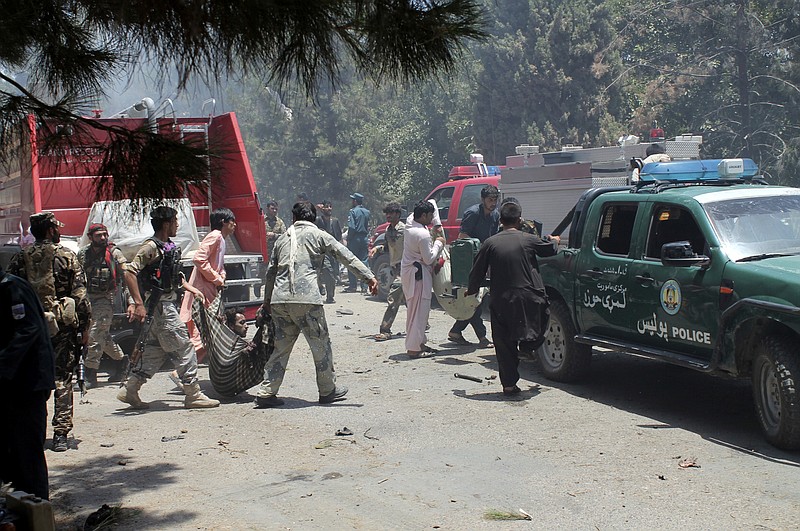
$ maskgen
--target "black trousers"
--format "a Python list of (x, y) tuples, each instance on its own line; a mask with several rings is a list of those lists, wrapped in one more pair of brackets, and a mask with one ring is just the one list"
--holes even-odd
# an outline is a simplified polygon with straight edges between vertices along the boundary
[[(466, 329), (468, 325), (472, 325), (476, 335), (480, 339), (486, 337), (487, 331), (482, 319), (483, 305), (483, 301), (476, 309), (472, 317), (466, 320), (457, 320), (451, 328), (450, 333), (457, 334), (455, 333), (461, 334)], [(492, 336), (494, 339), (494, 328)]]
[(47, 414), (47, 402), (50, 396), (50, 391), (38, 391), (23, 393), (0, 390), (0, 478), (4, 482), (12, 482), (14, 490), (21, 490), (45, 499), (49, 499), (48, 471), (44, 451), (44, 444), (46, 436)]
[(518, 340), (512, 332), (504, 326), (503, 322), (491, 311), (492, 340), (494, 344), (496, 356), (498, 364), (499, 376), (501, 383), (504, 388), (516, 385), (519, 379), (519, 359)]

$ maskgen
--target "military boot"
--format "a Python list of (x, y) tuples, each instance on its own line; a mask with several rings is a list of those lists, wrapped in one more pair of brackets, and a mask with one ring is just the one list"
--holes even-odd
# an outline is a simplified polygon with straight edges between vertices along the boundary
[(184, 384), (183, 388), (185, 395), (184, 408), (211, 408), (219, 406), (220, 402), (217, 400), (211, 399), (202, 392), (198, 383), (191, 384)]
[(129, 358), (126, 354), (122, 359), (115, 362), (115, 369), (109, 375), (108, 382), (120, 382), (124, 380), (124, 375), (128, 372), (129, 368)]
[(132, 374), (118, 393), (116, 398), (122, 402), (129, 404), (133, 409), (146, 409), (150, 407), (147, 403), (143, 402), (140, 398), (138, 392), (145, 380), (142, 379)]

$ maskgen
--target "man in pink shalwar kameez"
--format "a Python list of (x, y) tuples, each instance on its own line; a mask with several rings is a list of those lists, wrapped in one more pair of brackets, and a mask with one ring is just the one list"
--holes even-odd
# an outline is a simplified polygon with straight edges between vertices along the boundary
[(414, 209), (413, 221), (406, 226), (400, 276), (407, 303), (406, 334), (405, 344), (408, 356), (412, 358), (422, 357), (424, 353), (433, 351), (426, 345), (427, 339), (425, 332), (430, 311), (432, 292), (432, 267), (444, 247), (445, 241), (441, 236), (433, 240), (427, 226), (433, 221), (435, 208), (429, 201), (418, 202)]
[[(205, 298), (205, 307), (210, 306), (225, 283), (226, 273), (224, 266), (224, 259), (226, 248), (225, 238), (233, 234), (236, 229), (236, 221), (233, 212), (225, 207), (214, 210), (210, 215), (210, 225), (212, 230), (206, 236), (201, 243), (193, 258), (194, 268), (188, 283), (201, 291)], [(205, 348), (199, 333), (192, 319), (192, 305), (194, 298), (190, 293), (186, 293), (183, 299), (180, 314), (181, 320), (186, 323), (190, 339), (197, 353), (198, 360), (202, 360), (205, 355)]]

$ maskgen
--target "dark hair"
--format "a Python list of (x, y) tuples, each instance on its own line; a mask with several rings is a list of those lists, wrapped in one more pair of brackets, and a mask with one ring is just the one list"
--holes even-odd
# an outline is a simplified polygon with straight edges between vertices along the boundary
[(390, 202), (384, 207), (383, 212), (384, 214), (395, 213), (400, 213), (402, 212), (402, 208), (400, 204), (396, 202)]
[(413, 214), (415, 220), (418, 220), (421, 216), (425, 214), (434, 212), (434, 206), (426, 200), (418, 202), (414, 207)]
[(297, 198), (298, 202), (304, 201), (308, 201), (309, 199), (306, 193), (305, 192), (301, 192), (296, 195), (296, 200)]
[(499, 191), (497, 187), (493, 185), (485, 185), (481, 191), (481, 199), (484, 199), (488, 197), (499, 197)]
[(150, 214), (151, 220), (151, 225), (154, 231), (157, 232), (161, 230), (164, 224), (171, 222), (172, 219), (176, 219), (178, 212), (174, 208), (166, 206), (159, 206), (152, 210)]
[(234, 213), (230, 209), (222, 207), (214, 210), (210, 215), (210, 228), (213, 230), (221, 230), (224, 223), (235, 219)]
[(331, 200), (327, 199), (326, 199), (321, 202), (321, 204), (322, 206), (327, 207), (332, 205), (332, 204)]
[(278, 202), (273, 199), (274, 200), (269, 200), (266, 204), (267, 207), (272, 206), (278, 207)]
[(646, 148), (646, 156), (650, 156), (656, 154), (665, 154), (665, 149), (661, 144), (657, 143), (653, 143)]
[(521, 206), (519, 201), (517, 198), (513, 197), (506, 197), (501, 201), (501, 206), (508, 203), (512, 203)]
[(32, 222), (30, 225), (30, 232), (36, 240), (41, 240), (45, 238), (48, 230), (53, 224), (49, 222), (45, 223), (36, 223)]
[(293, 219), (296, 221), (303, 221), (314, 222), (316, 219), (316, 208), (310, 201), (302, 201), (294, 204), (292, 210)]
[(224, 313), (224, 317), (225, 323), (228, 327), (232, 329), (235, 324), (236, 320), (236, 315), (240, 314), (244, 315), (243, 310), (238, 307), (234, 307), (230, 308), (227, 308)]
[(505, 202), (500, 209), (500, 220), (503, 225), (512, 225), (518, 222), (521, 218), (522, 210), (520, 206), (512, 202)]

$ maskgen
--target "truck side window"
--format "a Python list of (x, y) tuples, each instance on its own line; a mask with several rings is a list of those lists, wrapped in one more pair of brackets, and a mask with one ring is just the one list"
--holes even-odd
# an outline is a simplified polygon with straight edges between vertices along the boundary
[(600, 231), (597, 241), (597, 250), (606, 254), (621, 255), (625, 256), (629, 253), (632, 235), (637, 209), (637, 205), (622, 205), (617, 204), (607, 206), (604, 211), (601, 220)]
[(700, 229), (690, 212), (682, 208), (671, 206), (660, 206), (655, 208), (649, 231), (646, 257), (660, 259), (662, 246), (667, 243), (682, 241), (689, 241), (695, 254), (700, 255), (704, 254), (706, 242)]
[(481, 202), (481, 191), (487, 184), (479, 184), (477, 185), (468, 185), (463, 188), (458, 208), (458, 219), (462, 219), (465, 210)]
[(455, 187), (445, 187), (438, 190), (429, 198), (435, 200), (439, 211), (440, 220), (445, 220), (449, 219), (449, 210), (451, 205)]

